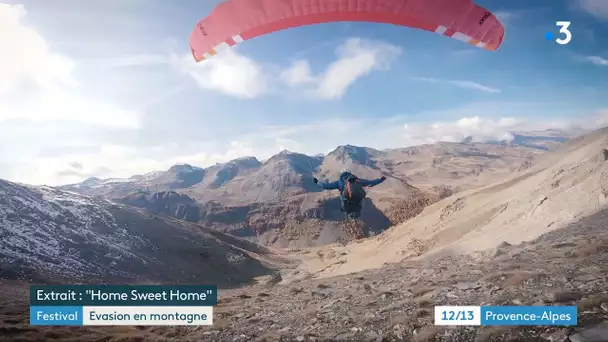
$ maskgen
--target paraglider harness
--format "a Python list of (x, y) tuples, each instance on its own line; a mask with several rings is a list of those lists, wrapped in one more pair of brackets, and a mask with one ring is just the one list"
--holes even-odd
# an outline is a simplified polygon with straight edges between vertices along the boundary
[(352, 205), (359, 206), (361, 205), (363, 200), (366, 196), (366, 192), (357, 177), (351, 174), (344, 179), (345, 182), (342, 191), (342, 196), (344, 200), (342, 211), (347, 212), (346, 208), (352, 206)]

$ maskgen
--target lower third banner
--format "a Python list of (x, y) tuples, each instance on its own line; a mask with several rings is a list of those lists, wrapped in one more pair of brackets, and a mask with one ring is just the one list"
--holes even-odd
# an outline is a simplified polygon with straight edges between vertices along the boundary
[(519, 326), (523, 325), (536, 326), (577, 326), (577, 306), (435, 306), (435, 325), (457, 325), (480, 326)]
[(31, 306), (30, 311), (30, 325), (45, 325), (64, 326), (73, 325), (77, 326), (108, 325), (213, 325), (213, 306)]

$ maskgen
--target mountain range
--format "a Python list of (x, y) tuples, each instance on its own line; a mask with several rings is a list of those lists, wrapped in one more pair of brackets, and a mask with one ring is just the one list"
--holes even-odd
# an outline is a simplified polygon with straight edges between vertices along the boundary
[[(568, 139), (553, 132), (547, 135), (518, 133), (512, 142), (498, 142), (478, 143), (471, 142), (451, 143), (443, 142), (397, 149), (383, 150), (347, 145), (339, 146), (328, 154), (311, 156), (284, 150), (262, 162), (254, 157), (245, 157), (204, 168), (185, 164), (175, 165), (165, 171), (158, 171), (123, 179), (106, 179), (90, 178), (81, 183), (61, 186), (60, 189), (90, 196), (96, 196), (127, 205), (144, 208), (153, 212), (196, 223), (268, 246), (283, 247), (295, 247), (318, 246), (336, 242), (343, 242), (380, 233), (391, 226), (405, 221), (417, 215), (427, 206), (454, 193), (489, 183), (522, 167), (537, 155), (544, 153), (548, 147)], [(342, 168), (348, 168), (359, 177), (370, 179), (386, 176), (388, 181), (369, 190), (360, 221), (345, 221), (339, 204), (337, 191), (321, 191), (312, 181), (313, 177), (329, 181), (335, 180)]]
[[(605, 227), (608, 210), (608, 128), (563, 141), (535, 139), (539, 147), (500, 143), (440, 143), (384, 151), (345, 145), (324, 156), (310, 156), (284, 151), (262, 162), (248, 157), (206, 168), (177, 164), (168, 170), (124, 179), (89, 179), (82, 183), (56, 188), (0, 181), (0, 339), (23, 341), (77, 341), (256, 340), (287, 340), (536, 341), (587, 341), (589, 336), (607, 336), (608, 318), (606, 287), (608, 280), (608, 238)], [(31, 327), (26, 285), (33, 283), (180, 283), (217, 284), (221, 291), (212, 326), (191, 329), (180, 327), (96, 327), (75, 330), (61, 327)], [(579, 308), (578, 327), (522, 327), (510, 329), (441, 329), (433, 325), (432, 307), (454, 301), (495, 305), (575, 305)], [(370, 179), (385, 174), (388, 182), (371, 190), (362, 226), (342, 225), (335, 193), (319, 191), (311, 182), (312, 177), (334, 179), (342, 166)]]

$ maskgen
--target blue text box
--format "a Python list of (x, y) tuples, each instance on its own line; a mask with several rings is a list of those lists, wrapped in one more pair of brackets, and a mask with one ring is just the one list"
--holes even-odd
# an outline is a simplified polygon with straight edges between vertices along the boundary
[(160, 306), (217, 306), (217, 286), (199, 285), (30, 285), (30, 306)]
[(503, 326), (524, 325), (573, 326), (577, 325), (577, 306), (481, 306), (481, 326)]
[(30, 306), (30, 325), (42, 325), (65, 326), (83, 326), (83, 309), (79, 306)]

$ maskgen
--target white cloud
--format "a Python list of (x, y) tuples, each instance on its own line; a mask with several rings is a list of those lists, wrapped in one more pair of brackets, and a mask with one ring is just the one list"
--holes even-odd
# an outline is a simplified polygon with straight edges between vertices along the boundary
[[(126, 177), (158, 170), (165, 170), (174, 164), (185, 163), (203, 167), (245, 156), (254, 156), (261, 160), (266, 159), (282, 150), (286, 150), (313, 155), (331, 150), (339, 145), (350, 144), (381, 149), (394, 148), (445, 141), (457, 142), (471, 136), (474, 141), (509, 140), (513, 138), (512, 132), (531, 131), (540, 131), (551, 128), (577, 132), (608, 126), (608, 109), (585, 117), (557, 120), (531, 119), (522, 112), (519, 116), (487, 117), (480, 115), (461, 115), (458, 119), (412, 123), (405, 117), (398, 117), (378, 119), (368, 118), (331, 118), (312, 124), (256, 127), (255, 132), (224, 144), (195, 144), (186, 148), (181, 144), (163, 142), (157, 146), (136, 147), (132, 146), (104, 144), (97, 149), (83, 152), (65, 153), (58, 156), (21, 155), (11, 161), (2, 178), (34, 184), (46, 183), (51, 185), (71, 183), (81, 181), (91, 176), (107, 177)], [(465, 107), (450, 113), (466, 113), (470, 107)], [(483, 107), (482, 103), (472, 107)], [(0, 164), (5, 161), (0, 158)]]
[(218, 54), (207, 60), (197, 63), (193, 59), (191, 55), (186, 55), (180, 58), (173, 57), (174, 64), (183, 72), (192, 77), (200, 88), (219, 91), (240, 98), (254, 98), (260, 96), (268, 91), (268, 85), (267, 76), (261, 65), (252, 59), (240, 54), (233, 48), (228, 48), (218, 51)]
[(28, 184), (39, 184), (54, 185), (76, 183), (93, 176), (104, 178), (127, 178), (137, 174), (142, 174), (159, 170), (165, 170), (174, 165), (185, 163), (198, 166), (209, 166), (217, 163), (226, 162), (243, 156), (260, 155), (269, 155), (279, 151), (278, 147), (268, 150), (261, 148), (253, 148), (249, 141), (232, 141), (228, 146), (216, 148), (207, 152), (200, 152), (188, 154), (180, 154), (180, 150), (184, 147), (170, 144), (152, 147), (158, 149), (170, 150), (174, 155), (168, 158), (152, 157), (143, 152), (149, 148), (139, 148), (131, 146), (104, 144), (94, 151), (86, 153), (65, 153), (58, 156), (43, 156), (28, 154), (6, 165), (11, 167), (0, 171), (5, 172), (0, 177)]
[(608, 59), (603, 58), (598, 56), (589, 56), (583, 58), (584, 60), (592, 63), (596, 65), (603, 66), (608, 66)]
[(504, 140), (509, 141), (514, 138), (510, 132), (516, 130), (525, 123), (520, 120), (513, 118), (487, 119), (476, 117), (464, 117), (456, 121), (448, 122), (440, 122), (431, 124), (417, 125), (404, 124), (404, 138), (409, 141), (415, 144), (432, 143), (439, 141), (458, 142), (470, 136), (474, 141), (481, 141)]
[(497, 18), (505, 25), (509, 23), (516, 17), (516, 13), (508, 11), (497, 11), (494, 13)]
[(100, 61), (101, 64), (108, 68), (115, 68), (137, 66), (143, 66), (164, 64), (168, 64), (170, 61), (169, 57), (165, 55), (155, 54), (141, 54), (135, 55), (127, 56)]
[(2, 49), (0, 56), (0, 122), (9, 120), (46, 122), (65, 120), (95, 125), (129, 127), (137, 127), (139, 123), (139, 113), (119, 108), (113, 104), (88, 98), (78, 95), (79, 82), (74, 76), (76, 62), (67, 56), (53, 52), (43, 37), (35, 30), (23, 24), (22, 19), (28, 14), (22, 5), (14, 5), (0, 4), (0, 45)]
[(40, 86), (50, 87), (58, 84), (65, 85), (77, 85), (76, 80), (71, 76), (74, 69), (74, 62), (65, 56), (51, 52), (47, 43), (36, 31), (23, 25), (21, 21), (27, 13), (23, 5), (10, 5), (0, 3), (0, 46), (2, 46), (2, 53), (0, 53), (0, 92), (6, 92), (18, 82), (21, 78), (26, 77), (33, 79)]
[(422, 77), (412, 77), (412, 79), (420, 81), (435, 83), (440, 83), (453, 85), (458, 87), (480, 91), (484, 92), (493, 93), (499, 93), (502, 91), (499, 89), (480, 84), (476, 82), (463, 80), (446, 80), (430, 78)]
[(585, 117), (579, 118), (568, 123), (564, 123), (564, 128), (571, 129), (575, 129), (592, 130), (604, 127), (608, 127), (608, 109), (604, 109), (599, 111), (594, 115), (590, 117)]
[(404, 124), (401, 142), (411, 145), (434, 143), (440, 141), (457, 142), (469, 137), (475, 142), (494, 141), (512, 141), (514, 132), (542, 131), (548, 129), (559, 129), (568, 132), (578, 133), (584, 131), (589, 131), (608, 126), (608, 110), (601, 110), (589, 116), (578, 118), (554, 119), (549, 123), (545, 120), (537, 120), (520, 117), (483, 118), (479, 116), (463, 117), (457, 120), (422, 124)]
[(324, 71), (315, 75), (308, 60), (297, 60), (289, 67), (278, 72), (270, 68), (266, 68), (256, 61), (238, 53), (235, 48), (221, 48), (216, 56), (198, 63), (194, 62), (190, 55), (184, 56), (175, 63), (179, 69), (192, 77), (200, 88), (218, 91), (240, 98), (254, 98), (268, 93), (275, 88), (280, 91), (286, 85), (299, 94), (303, 92), (311, 98), (329, 100), (340, 98), (355, 81), (375, 70), (384, 70), (389, 68), (391, 64), (402, 51), (397, 47), (383, 42), (368, 41), (357, 38), (350, 38), (336, 49), (337, 59), (328, 65)]
[(286, 84), (291, 87), (295, 87), (313, 83), (316, 82), (316, 78), (312, 74), (311, 68), (309, 62), (305, 60), (300, 60), (293, 62), (291, 67), (282, 71), (280, 75), (281, 80)]
[(337, 49), (339, 59), (331, 64), (322, 76), (317, 92), (320, 97), (326, 99), (332, 99), (342, 97), (349, 86), (359, 78), (368, 74), (375, 69), (387, 69), (394, 58), (395, 58), (401, 53), (400, 49), (390, 44), (371, 42), (366, 42), (356, 38), (349, 40)]
[[(66, 184), (78, 182), (93, 176), (103, 178), (127, 178), (136, 174), (141, 174), (156, 170), (166, 169), (166, 164), (150, 158), (131, 156), (127, 157), (123, 156), (113, 156), (100, 153), (93, 154), (73, 155), (66, 155), (59, 157), (40, 157), (24, 160), (11, 180), (21, 182), (28, 184), (40, 184), (51, 185)], [(82, 166), (77, 169), (71, 165), (76, 162)]]
[[(74, 59), (56, 51), (40, 32), (24, 24), (27, 12), (24, 6), (0, 4), (0, 166), (0, 177), (37, 183), (55, 183), (57, 179), (55, 174), (61, 171), (65, 174), (84, 175), (100, 172), (102, 164), (110, 157), (106, 156), (107, 151), (82, 155), (69, 154), (70, 148), (98, 150), (99, 143), (92, 142), (83, 130), (87, 130), (99, 136), (116, 129), (131, 131), (140, 127), (141, 113), (122, 108), (113, 103), (83, 95), (88, 90), (87, 83), (77, 78), (75, 72), (78, 66)], [(61, 152), (72, 160), (58, 160), (41, 152), (46, 149), (50, 151), (66, 148)], [(133, 161), (127, 159), (118, 161), (132, 165)], [(88, 165), (99, 165), (95, 169)]]
[[(281, 146), (289, 150), (312, 155), (330, 150), (339, 145), (350, 144), (381, 149), (401, 147), (438, 142), (439, 141), (458, 142), (470, 137), (475, 141), (513, 140), (513, 132), (532, 131), (540, 131), (551, 128), (577, 132), (608, 126), (608, 110), (577, 118), (544, 120), (529, 119), (523, 112), (516, 116), (505, 116), (493, 118), (479, 115), (461, 116), (453, 120), (436, 121), (412, 123), (405, 117), (396, 117), (379, 119), (365, 118), (330, 118), (312, 125), (274, 126), (261, 128), (255, 135), (241, 138), (248, 141), (254, 153), (277, 153)], [(448, 112), (461, 114), (471, 111), (469, 106)], [(470, 107), (484, 107), (482, 103)]]
[(337, 48), (336, 52), (338, 59), (330, 64), (322, 74), (313, 75), (308, 62), (304, 60), (295, 61), (290, 68), (283, 71), (281, 78), (290, 86), (304, 86), (306, 90), (317, 98), (328, 100), (340, 98), (345, 94), (348, 88), (358, 79), (368, 74), (374, 70), (387, 70), (391, 64), (401, 53), (401, 48), (386, 43), (363, 40), (359, 38), (351, 38)]
[(591, 14), (599, 18), (608, 19), (608, 1), (604, 0), (578, 0), (582, 8)]
[(231, 141), (228, 147), (224, 153), (214, 153), (204, 161), (208, 163), (213, 163), (224, 162), (238, 158), (246, 156), (250, 156), (254, 154), (254, 149), (247, 142), (239, 141)]
[(0, 103), (0, 122), (13, 119), (23, 121), (46, 122), (64, 120), (108, 127), (138, 128), (140, 124), (140, 115), (136, 112), (120, 108), (110, 103), (82, 98), (60, 88), (54, 88), (28, 95), (25, 99), (7, 99)]
[(502, 91), (499, 89), (483, 85), (479, 83), (471, 81), (461, 80), (446, 80), (430, 78), (422, 77), (412, 77), (412, 79), (420, 81), (435, 83), (441, 83), (448, 84), (463, 88), (481, 91), (491, 93), (499, 93)]
[(460, 87), (492, 93), (500, 93), (501, 91), (500, 89), (489, 87), (475, 82), (469, 81), (451, 81), (449, 82), (453, 84)]
[(450, 56), (456, 58), (460, 58), (467, 59), (467, 60), (474, 55), (479, 53), (479, 49), (475, 47), (475, 48), (462, 49), (453, 51), (450, 52)]

